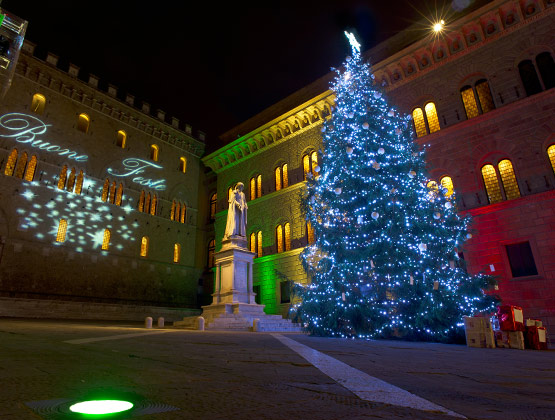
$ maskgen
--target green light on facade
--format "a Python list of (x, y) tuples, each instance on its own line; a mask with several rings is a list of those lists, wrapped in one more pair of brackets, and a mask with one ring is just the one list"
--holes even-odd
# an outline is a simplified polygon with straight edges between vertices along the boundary
[(6, 15), (4, 14), (0, 14), (0, 26), (1, 26)]
[(75, 413), (97, 415), (108, 414), (112, 414), (121, 412), (126, 411), (132, 408), (133, 404), (129, 402), (125, 401), (115, 400), (92, 400), (90, 401), (85, 401), (74, 404), (68, 409)]

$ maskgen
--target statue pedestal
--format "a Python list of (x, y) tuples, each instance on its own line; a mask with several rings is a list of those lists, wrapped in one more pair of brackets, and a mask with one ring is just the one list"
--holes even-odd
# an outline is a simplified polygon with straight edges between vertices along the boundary
[[(255, 293), (253, 293), (253, 261), (255, 254), (246, 249), (246, 237), (233, 236), (222, 242), (222, 249), (215, 254), (216, 278), (212, 305), (202, 306), (206, 329), (219, 330), (242, 330), (253, 331), (254, 320), (258, 320), (256, 331), (301, 331), (300, 326), (293, 323), (288, 319), (284, 319), (279, 315), (268, 315), (264, 313), (264, 305), (255, 304)], [(190, 328), (195, 328), (197, 318), (187, 319), (173, 323), (175, 327)]]

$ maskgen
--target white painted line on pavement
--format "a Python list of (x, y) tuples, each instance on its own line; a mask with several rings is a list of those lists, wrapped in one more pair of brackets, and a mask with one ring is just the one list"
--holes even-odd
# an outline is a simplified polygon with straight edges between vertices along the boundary
[(348, 365), (338, 360), (291, 339), (287, 338), (280, 334), (271, 334), (282, 343), (297, 353), (322, 372), (353, 393), (363, 400), (382, 403), (399, 406), (412, 408), (425, 411), (434, 411), (444, 413), (457, 418), (467, 418), (457, 413), (456, 413), (379, 379), (371, 376)]
[(103, 341), (123, 339), (135, 337), (169, 332), (171, 330), (157, 330), (155, 331), (137, 333), (125, 334), (91, 338), (79, 339), (64, 341), (65, 343), (74, 344), (82, 344), (94, 342)]

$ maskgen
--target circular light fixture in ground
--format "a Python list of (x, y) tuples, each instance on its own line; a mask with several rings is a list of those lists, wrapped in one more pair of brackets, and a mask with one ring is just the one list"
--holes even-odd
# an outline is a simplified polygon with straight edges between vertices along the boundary
[(114, 400), (92, 400), (90, 401), (85, 401), (74, 404), (68, 409), (73, 412), (83, 414), (110, 414), (122, 412), (131, 409), (134, 405), (131, 403), (126, 401)]

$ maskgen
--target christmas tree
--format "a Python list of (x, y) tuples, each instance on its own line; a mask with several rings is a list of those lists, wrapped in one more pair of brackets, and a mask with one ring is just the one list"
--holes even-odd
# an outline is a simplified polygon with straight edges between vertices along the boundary
[(300, 301), (292, 308), (295, 315), (311, 334), (350, 337), (400, 337), (442, 341), (451, 340), (461, 332), (462, 316), (482, 311), (491, 312), (495, 309), (496, 298), (483, 292), (494, 285), (493, 277), (484, 275), (468, 275), (457, 253), (468, 236), (469, 219), (460, 217), (456, 212), (455, 195), (428, 179), (426, 174), (424, 153), (413, 140), (411, 121), (389, 104), (379, 88), (375, 87), (369, 65), (362, 60), (360, 46), (353, 35), (347, 33), (353, 52), (336, 74), (332, 87), (336, 99), (332, 116), (323, 122), (323, 147), (321, 165), (315, 168), (315, 176), (309, 174), (302, 200), (302, 208), (315, 233), (315, 242), (304, 250), (300, 257), (311, 279), (310, 284), (296, 288)]

